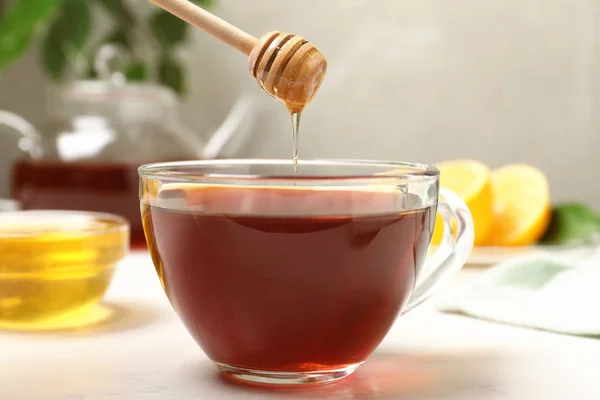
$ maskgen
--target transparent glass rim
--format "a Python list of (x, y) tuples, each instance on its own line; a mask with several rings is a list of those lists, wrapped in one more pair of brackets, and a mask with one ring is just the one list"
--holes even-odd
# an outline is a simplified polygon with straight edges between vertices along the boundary
[[(214, 183), (230, 185), (245, 185), (258, 182), (262, 185), (276, 185), (297, 184), (300, 180), (304, 185), (308, 184), (312, 186), (345, 184), (360, 185), (369, 185), (379, 182), (402, 181), (408, 183), (435, 183), (439, 178), (439, 171), (436, 167), (426, 164), (407, 162), (365, 160), (345, 159), (322, 159), (302, 160), (298, 162), (300, 170), (304, 167), (329, 167), (350, 168), (363, 167), (373, 170), (378, 170), (382, 172), (366, 173), (361, 173), (346, 175), (327, 174), (321, 175), (317, 174), (313, 175), (307, 174), (295, 175), (292, 168), (294, 163), (290, 160), (276, 159), (217, 159), (213, 160), (183, 161), (145, 164), (138, 168), (138, 174), (143, 179), (155, 179), (172, 182), (191, 183)], [(226, 171), (237, 166), (289, 167), (290, 174), (265, 174), (227, 173)], [(223, 173), (204, 173), (199, 170), (203, 168), (223, 169)], [(190, 169), (199, 168), (196, 172), (182, 171), (177, 169)]]
[(82, 220), (100, 219), (112, 222), (115, 226), (87, 227), (46, 229), (42, 230), (36, 229), (31, 229), (26, 232), (0, 231), (0, 239), (15, 238), (22, 238), (38, 236), (42, 234), (67, 233), (76, 233), (81, 236), (94, 236), (129, 230), (129, 223), (125, 218), (118, 215), (108, 213), (67, 210), (16, 210), (12, 211), (0, 212), (0, 223), (8, 223), (13, 222), (22, 226), (27, 226), (32, 222), (39, 222), (39, 218), (44, 218), (51, 219), (56, 222), (56, 226), (58, 226), (58, 221), (67, 221), (69, 218)]

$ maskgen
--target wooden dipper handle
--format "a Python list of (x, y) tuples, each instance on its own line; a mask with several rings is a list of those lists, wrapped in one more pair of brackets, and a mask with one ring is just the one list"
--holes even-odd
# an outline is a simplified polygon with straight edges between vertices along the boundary
[(187, 0), (148, 0), (181, 19), (198, 28), (210, 34), (216, 38), (237, 49), (243, 53), (249, 56), (258, 41), (255, 37), (230, 24)]

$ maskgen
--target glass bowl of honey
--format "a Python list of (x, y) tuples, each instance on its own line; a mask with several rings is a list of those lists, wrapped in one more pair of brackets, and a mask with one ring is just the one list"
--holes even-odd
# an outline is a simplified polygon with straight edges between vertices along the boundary
[(0, 213), (0, 329), (33, 329), (53, 321), (79, 317), (100, 302), (111, 283), (117, 262), (124, 258), (129, 249), (129, 224), (124, 218), (110, 214), (73, 211), (14, 211)]

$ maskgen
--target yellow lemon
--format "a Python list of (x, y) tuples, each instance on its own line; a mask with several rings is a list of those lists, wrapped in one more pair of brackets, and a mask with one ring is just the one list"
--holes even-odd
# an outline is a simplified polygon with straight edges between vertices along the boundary
[[(473, 217), (475, 232), (475, 246), (484, 244), (491, 230), (493, 217), (492, 206), (491, 171), (489, 167), (480, 162), (472, 160), (458, 160), (440, 163), (436, 165), (440, 172), (440, 186), (449, 189), (461, 197), (468, 207)], [(432, 244), (440, 244), (443, 233), (443, 223), (439, 213), (436, 217), (436, 221)]]
[(491, 183), (494, 201), (493, 208), (494, 225), (488, 240), (489, 245), (506, 246), (522, 246), (534, 244), (542, 237), (547, 228), (550, 221), (551, 205), (549, 185), (546, 177), (543, 172), (536, 168), (525, 164), (511, 164), (493, 171)]

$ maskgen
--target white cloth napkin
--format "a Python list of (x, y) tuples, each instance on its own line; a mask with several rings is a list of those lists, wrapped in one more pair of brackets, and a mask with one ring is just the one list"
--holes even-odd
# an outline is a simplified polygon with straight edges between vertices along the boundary
[(515, 325), (575, 335), (600, 336), (600, 250), (592, 256), (585, 259), (542, 254), (513, 260), (499, 264), (454, 290), (442, 294), (436, 301), (437, 308), (442, 311), (459, 313), (478, 318)]

